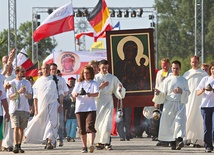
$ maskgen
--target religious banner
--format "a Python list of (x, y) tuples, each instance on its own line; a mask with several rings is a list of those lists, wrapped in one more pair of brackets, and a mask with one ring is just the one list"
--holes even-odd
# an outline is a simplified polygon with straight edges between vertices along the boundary
[(83, 66), (87, 65), (91, 60), (94, 60), (99, 61), (103, 59), (107, 59), (106, 50), (99, 50), (95, 51), (91, 51), (93, 52), (87, 51), (77, 51), (73, 52), (69, 51), (62, 51), (54, 52), (47, 57), (43, 62), (43, 64), (46, 63), (51, 63), (53, 62), (57, 64), (58, 68), (61, 72), (63, 77), (66, 78), (70, 76), (71, 75), (79, 75), (81, 71)]
[[(155, 78), (154, 44), (153, 43), (153, 29), (137, 29), (133, 30), (127, 30), (111, 31), (107, 31), (107, 56), (110, 63), (110, 72), (119, 78), (126, 90), (126, 95), (128, 98), (133, 97), (130, 101), (132, 103), (134, 101), (142, 104), (142, 100), (139, 95), (149, 95), (153, 95), (153, 91)], [(150, 105), (151, 101), (147, 101), (150, 102), (148, 105)], [(127, 97), (125, 99), (127, 101)]]

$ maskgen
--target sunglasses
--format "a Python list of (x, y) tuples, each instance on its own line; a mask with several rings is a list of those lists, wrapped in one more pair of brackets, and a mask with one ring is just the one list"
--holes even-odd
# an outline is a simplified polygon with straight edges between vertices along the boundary
[(18, 71), (24, 73), (26, 72), (23, 70)]

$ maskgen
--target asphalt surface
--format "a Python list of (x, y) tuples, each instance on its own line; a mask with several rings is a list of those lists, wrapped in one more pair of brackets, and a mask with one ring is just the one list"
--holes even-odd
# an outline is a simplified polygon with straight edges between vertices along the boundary
[[(124, 155), (153, 155), (162, 154), (167, 155), (171, 155), (182, 154), (186, 155), (199, 154), (197, 155), (207, 154), (204, 148), (195, 148), (192, 146), (186, 146), (180, 150), (173, 150), (172, 151), (170, 147), (159, 147), (155, 146), (157, 142), (158, 141), (152, 141), (151, 138), (145, 138), (147, 137), (141, 138), (136, 138), (132, 139), (129, 141), (120, 141), (118, 137), (114, 137), (113, 136), (112, 141), (113, 150), (97, 150), (95, 149), (93, 154), (99, 154)], [(58, 145), (55, 149), (51, 150), (48, 150), (44, 149), (44, 145), (40, 144), (22, 144), (22, 149), (25, 150), (25, 155), (73, 155), (84, 154), (86, 153), (81, 153), (82, 147), (80, 138), (77, 138), (75, 142), (67, 142), (66, 138), (64, 141), (64, 146), (62, 147), (58, 147)], [(15, 154), (12, 152), (0, 152), (0, 154)]]

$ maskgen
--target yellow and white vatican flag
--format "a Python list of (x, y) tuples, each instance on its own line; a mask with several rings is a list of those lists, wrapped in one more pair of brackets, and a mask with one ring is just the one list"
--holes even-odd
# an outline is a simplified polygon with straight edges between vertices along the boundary
[(97, 41), (99, 42), (94, 42), (91, 47), (90, 50), (91, 51), (96, 50), (100, 49), (98, 50), (103, 49), (104, 49), (104, 41)]

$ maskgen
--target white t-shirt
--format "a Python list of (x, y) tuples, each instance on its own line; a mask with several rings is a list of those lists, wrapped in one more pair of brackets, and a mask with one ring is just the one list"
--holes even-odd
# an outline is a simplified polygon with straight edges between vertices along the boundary
[[(214, 107), (214, 95), (213, 91), (204, 91), (202, 95), (201, 93), (202, 96), (203, 94), (202, 99), (201, 107)], [(210, 76), (205, 76), (207, 77), (203, 77), (198, 86), (196, 89), (196, 90), (200, 90), (204, 88), (209, 84), (210, 84), (213, 89), (214, 87), (214, 77)]]
[[(23, 92), (21, 95), (20, 93), (20, 98), (16, 100), (17, 101), (13, 100), (10, 100), (9, 107), (9, 113), (14, 113), (14, 111), (25, 111), (29, 112), (30, 110), (28, 100)], [(15, 87), (18, 90), (23, 86), (27, 87), (26, 88), (26, 90), (28, 94), (32, 94), (32, 88), (31, 83), (27, 80), (24, 79), (20, 80), (15, 79), (10, 82), (11, 86), (11, 87), (8, 91), (8, 96), (9, 96), (15, 93)], [(19, 104), (19, 106), (16, 105)], [(16, 102), (15, 104), (14, 101)]]
[[(86, 95), (78, 95), (76, 99), (76, 104), (75, 113), (79, 112), (83, 112), (96, 111), (95, 98), (93, 97), (89, 97)], [(86, 81), (78, 82), (76, 83), (74, 88), (72, 92), (73, 93), (79, 93), (83, 87), (87, 94), (88, 93), (97, 93), (99, 90), (98, 83), (96, 81), (92, 80), (88, 81)]]
[(12, 74), (9, 76), (5, 75), (6, 79), (4, 81), (5, 84), (11, 81), (16, 78), (16, 76)]

